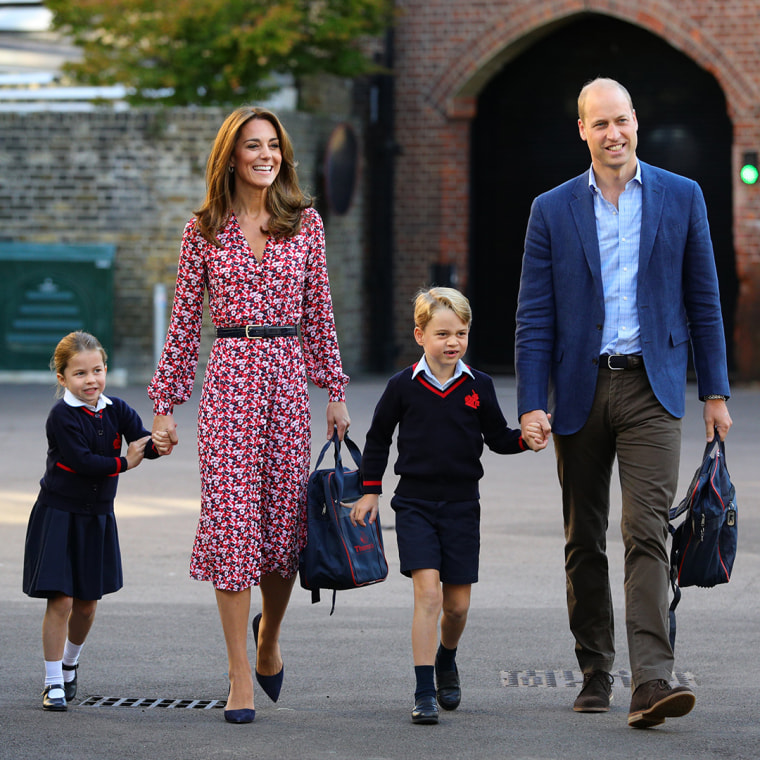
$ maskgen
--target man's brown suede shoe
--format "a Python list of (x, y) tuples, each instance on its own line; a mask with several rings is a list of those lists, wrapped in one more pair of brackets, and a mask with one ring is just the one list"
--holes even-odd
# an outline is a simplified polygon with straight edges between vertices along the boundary
[(633, 694), (628, 717), (628, 725), (635, 728), (649, 728), (662, 724), (667, 718), (684, 716), (691, 711), (696, 701), (694, 693), (686, 686), (671, 687), (666, 680), (658, 679), (646, 682), (637, 687)]
[(614, 680), (610, 674), (601, 670), (596, 670), (590, 673), (584, 674), (584, 681), (583, 686), (573, 705), (573, 710), (577, 712), (608, 712), (612, 699), (612, 684)]

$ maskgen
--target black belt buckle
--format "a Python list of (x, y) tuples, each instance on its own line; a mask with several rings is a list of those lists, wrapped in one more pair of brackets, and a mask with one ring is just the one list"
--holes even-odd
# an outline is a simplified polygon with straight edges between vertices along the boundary
[(248, 340), (260, 340), (266, 338), (293, 336), (297, 336), (297, 325), (288, 325), (278, 326), (255, 324), (249, 325), (217, 328), (216, 333), (216, 338), (244, 338)]
[(625, 355), (617, 354), (607, 355), (607, 365), (610, 370), (617, 371), (626, 370), (629, 366), (628, 357)]

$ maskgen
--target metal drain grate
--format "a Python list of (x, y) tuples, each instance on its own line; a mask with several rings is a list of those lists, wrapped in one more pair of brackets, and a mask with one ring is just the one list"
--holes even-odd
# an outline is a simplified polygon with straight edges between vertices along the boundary
[[(515, 670), (500, 671), (502, 686), (507, 687), (559, 687), (580, 688), (583, 683), (583, 675), (581, 671), (565, 670), (540, 670), (531, 669), (519, 671)], [(692, 687), (696, 686), (696, 680), (693, 674), (689, 672), (677, 672), (673, 674), (676, 682), (680, 685)], [(629, 689), (631, 685), (631, 673), (625, 669), (611, 673), (615, 678), (615, 685), (620, 684)]]
[(227, 700), (154, 698), (133, 698), (90, 696), (79, 703), (80, 706), (103, 707), (127, 707), (148, 709), (155, 708), (205, 709), (224, 708)]

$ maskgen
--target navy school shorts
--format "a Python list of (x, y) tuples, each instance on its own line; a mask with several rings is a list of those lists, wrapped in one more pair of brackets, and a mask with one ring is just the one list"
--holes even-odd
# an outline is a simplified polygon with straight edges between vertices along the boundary
[(416, 569), (435, 569), (439, 571), (441, 582), (449, 584), (471, 584), (478, 582), (480, 539), (480, 501), (476, 500), (454, 502), (430, 501), (394, 495), (391, 505), (395, 513), (395, 521), (401, 572), (408, 577)]

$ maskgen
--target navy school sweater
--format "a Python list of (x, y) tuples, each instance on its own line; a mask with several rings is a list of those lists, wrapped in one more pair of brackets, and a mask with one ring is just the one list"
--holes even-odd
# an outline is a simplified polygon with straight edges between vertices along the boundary
[(479, 498), (478, 482), (483, 474), (481, 459), (484, 441), (494, 452), (501, 454), (518, 453), (527, 449), (519, 431), (509, 427), (498, 403), (492, 379), (487, 375), (471, 368), (474, 378), (464, 374), (443, 392), (426, 381), (423, 373), (412, 379), (413, 365), (392, 376), (377, 405), (366, 438), (362, 462), (363, 493), (381, 493), (383, 476), (387, 463), (394, 432), (398, 426), (398, 456), (394, 470), (400, 478), (396, 491), (397, 495), (434, 501), (459, 501)]
[[(53, 406), (46, 423), (48, 448), (45, 474), (41, 480), (39, 500), (47, 506), (70, 512), (105, 514), (112, 512), (119, 474), (127, 469), (127, 458), (121, 455), (123, 440), (128, 443), (150, 434), (144, 427), (138, 413), (120, 398), (109, 397), (113, 403), (96, 413), (84, 407), (73, 407), (60, 400)], [(145, 447), (145, 458), (154, 459), (160, 455), (150, 440)]]

